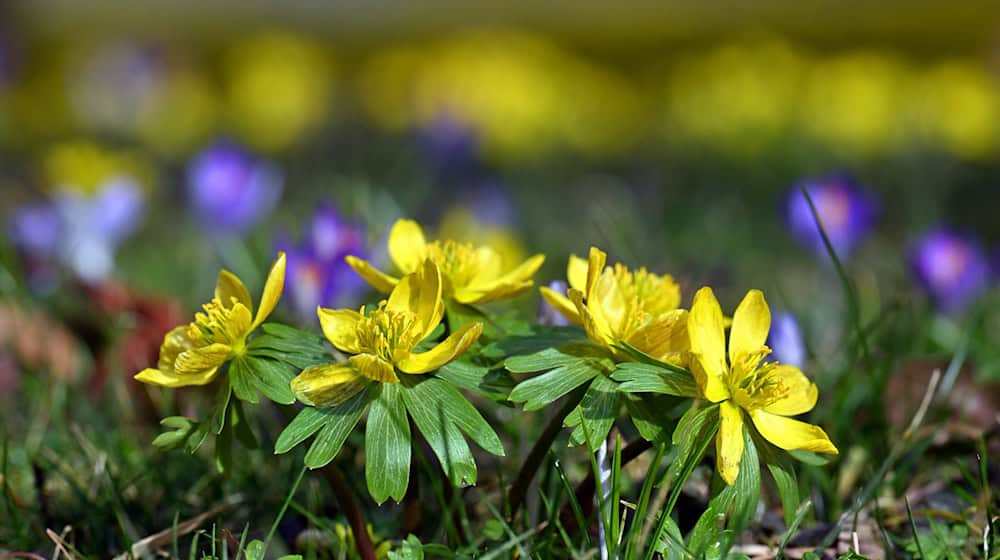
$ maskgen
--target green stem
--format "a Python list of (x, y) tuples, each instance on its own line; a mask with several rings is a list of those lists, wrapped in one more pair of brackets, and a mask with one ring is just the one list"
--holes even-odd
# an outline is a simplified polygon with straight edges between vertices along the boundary
[(355, 544), (360, 555), (363, 560), (376, 560), (373, 544), (369, 535), (362, 511), (343, 473), (333, 462), (322, 469), (323, 474), (331, 486), (340, 506), (346, 517), (354, 535)]
[(549, 421), (543, 432), (531, 449), (508, 494), (508, 501), (510, 509), (508, 518), (513, 520), (521, 507), (526, 496), (528, 488), (541, 465), (550, 447), (562, 429), (564, 420), (581, 401), (586, 391), (587, 383), (570, 394), (563, 405)]

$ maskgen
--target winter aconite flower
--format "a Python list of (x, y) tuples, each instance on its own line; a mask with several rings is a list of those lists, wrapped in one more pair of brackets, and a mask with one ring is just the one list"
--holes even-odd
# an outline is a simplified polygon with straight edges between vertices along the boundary
[(224, 363), (245, 353), (248, 335), (266, 319), (278, 303), (283, 289), (286, 265), (286, 256), (280, 252), (268, 275), (256, 313), (249, 293), (242, 281), (230, 272), (223, 270), (218, 277), (214, 298), (202, 307), (204, 312), (197, 313), (194, 321), (187, 325), (176, 327), (167, 334), (161, 347), (158, 367), (145, 369), (134, 377), (138, 380), (150, 384), (172, 387), (207, 384), (215, 378)]
[(818, 389), (797, 367), (763, 360), (771, 351), (765, 344), (771, 324), (770, 310), (760, 290), (750, 290), (734, 313), (730, 335), (727, 358), (723, 317), (720, 306), (711, 289), (704, 286), (696, 293), (688, 319), (692, 356), (691, 369), (704, 397), (714, 403), (720, 403), (721, 427), (716, 439), (718, 473), (727, 483), (732, 484), (738, 475), (744, 446), (744, 426), (749, 419), (760, 434), (773, 444), (783, 449), (833, 453), (839, 452), (821, 428), (787, 417), (807, 412), (813, 408), (818, 396)]
[(566, 297), (546, 287), (541, 288), (542, 295), (549, 304), (572, 322), (583, 326), (591, 340), (613, 350), (624, 342), (655, 358), (680, 364), (685, 363), (688, 348), (687, 325), (687, 311), (678, 308), (680, 301), (680, 288), (670, 275), (656, 275), (643, 268), (632, 271), (619, 262), (613, 267), (605, 267), (607, 254), (592, 246), (588, 262), (572, 254), (567, 269), (568, 289)]
[[(440, 269), (442, 296), (464, 304), (476, 304), (514, 297), (533, 287), (532, 277), (545, 260), (542, 254), (532, 256), (516, 267), (505, 272), (503, 259), (498, 251), (489, 246), (475, 246), (470, 243), (461, 243), (451, 240), (426, 241), (422, 228), (412, 220), (401, 219), (394, 224), (389, 234), (388, 251), (394, 263), (406, 275), (418, 270), (426, 260), (430, 260)], [(353, 256), (347, 256), (347, 263), (377, 290), (388, 294), (399, 283), (398, 279), (376, 269), (368, 262)]]
[(292, 390), (302, 402), (315, 406), (333, 406), (345, 402), (360, 391), (368, 382), (399, 383), (398, 373), (421, 374), (434, 371), (461, 355), (482, 333), (482, 323), (468, 323), (438, 344), (421, 352), (417, 348), (438, 326), (444, 314), (443, 291), (443, 278), (436, 264), (429, 259), (422, 262), (417, 269), (398, 282), (387, 299), (380, 302), (376, 309), (367, 312), (363, 306), (360, 311), (346, 309), (336, 310), (319, 308), (318, 313), (323, 332), (334, 347), (350, 356), (347, 364), (325, 364), (307, 368), (292, 381)]

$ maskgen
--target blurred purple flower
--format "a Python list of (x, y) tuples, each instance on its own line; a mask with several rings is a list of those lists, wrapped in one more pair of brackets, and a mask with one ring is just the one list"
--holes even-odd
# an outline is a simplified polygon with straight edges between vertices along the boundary
[(797, 319), (793, 314), (785, 312), (777, 312), (772, 315), (771, 329), (766, 343), (772, 350), (771, 357), (780, 363), (792, 365), (800, 368), (804, 366), (807, 357), (804, 339)]
[(226, 142), (218, 142), (205, 149), (190, 164), (188, 170), (189, 199), (193, 211), (205, 228), (217, 233), (244, 234), (272, 211), (280, 198), (283, 184), (282, 174), (274, 164), (256, 158), (240, 147)]
[(990, 263), (983, 247), (977, 239), (942, 228), (938, 228), (930, 231), (922, 236), (914, 246), (910, 253), (911, 266), (917, 282), (938, 309), (945, 313), (959, 313), (978, 298), (988, 289), (990, 280)]
[(59, 213), (51, 203), (35, 203), (18, 208), (10, 218), (7, 226), (9, 238), (13, 244), (18, 250), (37, 256), (52, 256), (57, 252), (62, 234), (62, 221)]
[(97, 281), (107, 278), (113, 270), (115, 252), (118, 246), (134, 232), (142, 222), (145, 212), (145, 199), (141, 187), (133, 180), (125, 176), (117, 176), (105, 182), (95, 194), (87, 196), (68, 190), (59, 191), (53, 198), (53, 204), (61, 219), (64, 235), (61, 248), (63, 261), (84, 281)]
[[(538, 313), (538, 323), (543, 325), (560, 326), (567, 326), (571, 324), (567, 319), (547, 302), (544, 298), (540, 298)], [(548, 288), (559, 294), (566, 294), (568, 287), (566, 281), (556, 280), (548, 283)]]
[(357, 306), (360, 298), (367, 290), (367, 283), (345, 263), (344, 257), (350, 254), (365, 257), (364, 234), (359, 225), (343, 221), (333, 206), (321, 205), (316, 211), (311, 222), (304, 231), (302, 239), (296, 245), (286, 238), (279, 238), (276, 244), (279, 250), (285, 251), (287, 259), (285, 294), (295, 313), (303, 320), (313, 322), (317, 320), (315, 309), (319, 306), (338, 308)]
[[(845, 178), (835, 177), (821, 180), (806, 180), (803, 184), (807, 190), (830, 242), (839, 258), (848, 258), (867, 236), (875, 224), (879, 205), (872, 194), (861, 189)], [(789, 231), (798, 242), (822, 257), (829, 257), (807, 199), (797, 185), (788, 195), (786, 201), (786, 219)]]
[(459, 174), (465, 171), (476, 163), (479, 153), (479, 140), (476, 131), (469, 125), (450, 113), (442, 112), (434, 119), (418, 130), (417, 137), (422, 153), (435, 172), (442, 174)]
[(515, 224), (517, 220), (517, 214), (511, 200), (508, 188), (498, 180), (488, 179), (463, 189), (458, 203), (469, 210), (476, 222), (486, 225), (497, 226), (510, 226)]
[(141, 187), (130, 179), (120, 176), (106, 182), (95, 194), (87, 196), (66, 188), (57, 191), (49, 202), (22, 207), (15, 212), (8, 226), (11, 240), (21, 253), (25, 261), (30, 283), (43, 291), (54, 279), (53, 263), (58, 259), (71, 268), (75, 274), (85, 281), (97, 281), (105, 278), (112, 272), (116, 248), (135, 231), (141, 223), (145, 213), (145, 200)]

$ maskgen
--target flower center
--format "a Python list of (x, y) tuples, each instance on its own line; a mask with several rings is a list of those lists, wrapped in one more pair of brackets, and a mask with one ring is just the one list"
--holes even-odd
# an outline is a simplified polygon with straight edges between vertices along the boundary
[(250, 325), (250, 311), (233, 296), (228, 307), (224, 305), (220, 299), (214, 298), (209, 302), (203, 305), (203, 312), (196, 313), (195, 320), (188, 325), (186, 334), (193, 347), (202, 347), (217, 343), (225, 344), (231, 346), (234, 354), (242, 353)]
[(389, 310), (385, 308), (387, 302), (381, 301), (377, 309), (366, 315), (362, 312), (363, 316), (357, 326), (357, 334), (360, 346), (363, 350), (377, 355), (390, 362), (395, 362), (398, 354), (408, 353), (420, 340), (415, 340), (416, 327), (418, 323), (418, 316), (411, 311)]
[(676, 308), (678, 304), (679, 291), (675, 297), (673, 287), (675, 286), (669, 276), (659, 276), (649, 272), (644, 266), (633, 272), (619, 262), (614, 265), (614, 278), (623, 299), (624, 309), (623, 320), (621, 324), (621, 336), (625, 338), (659, 315)]
[(427, 255), (439, 268), (444, 282), (443, 291), (450, 294), (455, 286), (467, 286), (480, 272), (475, 253), (475, 246), (470, 243), (461, 243), (451, 240), (442, 241), (438, 240), (427, 245)]
[(740, 407), (748, 411), (763, 408), (787, 397), (792, 390), (784, 381), (783, 376), (773, 374), (778, 363), (772, 362), (762, 363), (763, 358), (772, 351), (765, 346), (757, 352), (745, 353), (736, 357), (736, 363), (732, 364), (728, 385), (733, 399)]

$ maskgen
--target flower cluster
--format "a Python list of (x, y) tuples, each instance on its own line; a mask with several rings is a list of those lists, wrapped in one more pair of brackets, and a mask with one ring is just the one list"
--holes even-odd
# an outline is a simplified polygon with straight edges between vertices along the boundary
[[(470, 389), (468, 367), (484, 376), (490, 369), (476, 367), (488, 354), (467, 356), (478, 341), (503, 335), (485, 333), (480, 304), (511, 298), (528, 290), (545, 257), (536, 255), (509, 269), (495, 249), (446, 239), (428, 242), (416, 221), (399, 220), (389, 234), (389, 254), (403, 275), (393, 276), (350, 254), (344, 260), (386, 298), (358, 309), (316, 307), (322, 333), (335, 351), (332, 355), (308, 333), (274, 324), (263, 324), (277, 304), (285, 284), (286, 256), (280, 252), (265, 284), (256, 314), (247, 288), (231, 272), (220, 273), (214, 297), (189, 325), (174, 328), (164, 338), (158, 366), (138, 373), (138, 381), (170, 387), (208, 384), (228, 368), (228, 385), (239, 400), (256, 401), (255, 387), (277, 402), (299, 401), (306, 407), (279, 438), (275, 449), (282, 453), (319, 431), (304, 461), (315, 468), (331, 461), (365, 410), (369, 410), (366, 432), (366, 476), (370, 493), (378, 501), (401, 498), (406, 489), (411, 437), (408, 417), (436, 454), (453, 483), (475, 483), (475, 466), (462, 433), (493, 454), (503, 455), (503, 447), (494, 431), (458, 389)], [(718, 419), (715, 451), (718, 475), (730, 485), (738, 480), (745, 447), (758, 438), (782, 450), (838, 453), (821, 427), (790, 418), (812, 410), (819, 392), (797, 366), (767, 359), (771, 314), (761, 291), (751, 290), (727, 322), (710, 287), (699, 289), (689, 310), (682, 308), (681, 288), (672, 276), (607, 263), (607, 254), (594, 246), (586, 261), (574, 255), (569, 258), (565, 293), (542, 286), (543, 299), (572, 326), (562, 327), (572, 344), (548, 348), (533, 356), (503, 356), (510, 372), (552, 370), (520, 382), (504, 399), (525, 403), (525, 410), (537, 409), (573, 391), (576, 410), (565, 417), (565, 424), (576, 428), (570, 441), (598, 447), (623, 407), (644, 438), (659, 439), (679, 420), (660, 409), (664, 398), (690, 398), (691, 411), (708, 411)], [(461, 357), (465, 380), (449, 367)], [(192, 422), (172, 421), (186, 435)]]

